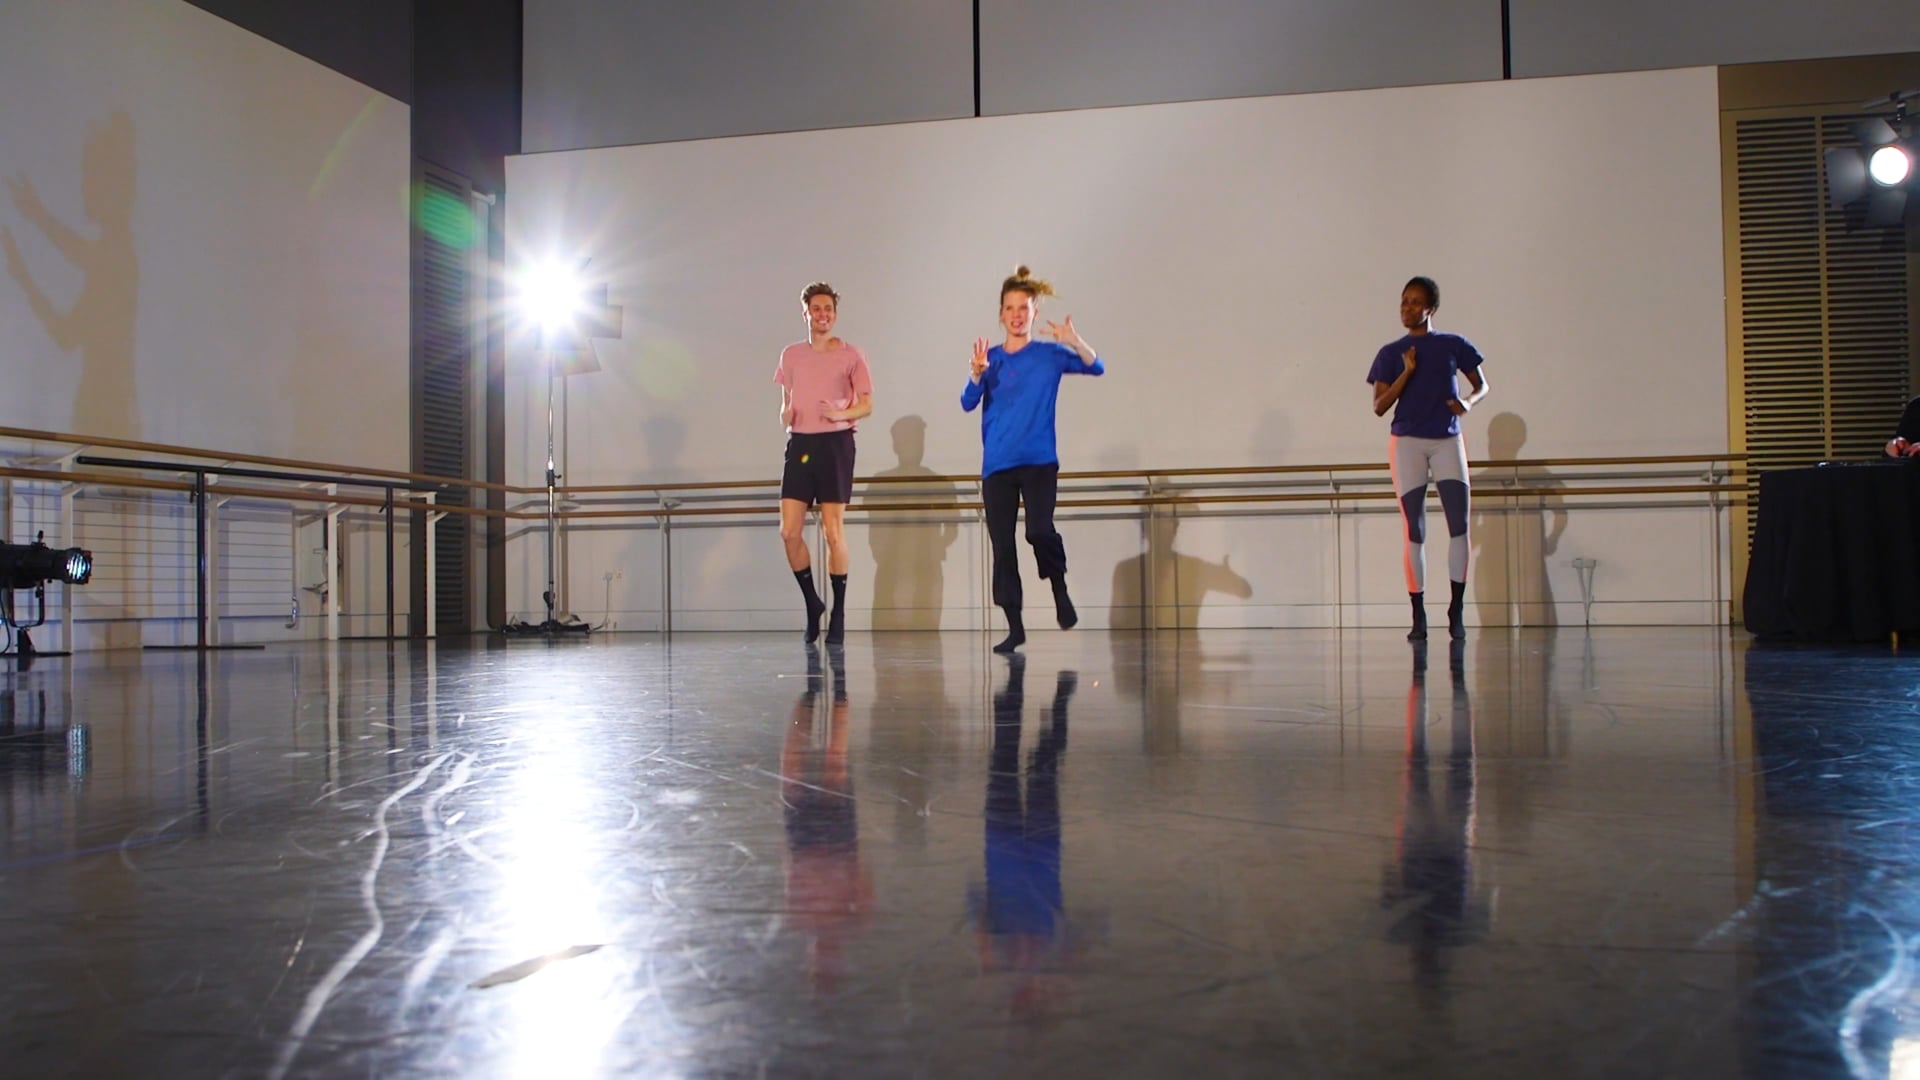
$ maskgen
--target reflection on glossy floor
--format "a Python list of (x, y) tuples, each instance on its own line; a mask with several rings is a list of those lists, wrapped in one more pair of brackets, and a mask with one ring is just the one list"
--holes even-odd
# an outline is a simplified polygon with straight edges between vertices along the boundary
[(1041, 634), (1021, 660), (990, 656), (980, 635), (887, 634), (818, 655), (781, 636), (612, 637), (585, 644), (294, 647), (205, 658), (137, 652), (48, 661), (0, 676), (1, 1020), (9, 1075), (1334, 1075), (1898, 1075), (1920, 1059), (1919, 938), (1920, 660), (1877, 651), (1763, 650), (1709, 630), (1491, 631), (1419, 654), (1393, 633)]

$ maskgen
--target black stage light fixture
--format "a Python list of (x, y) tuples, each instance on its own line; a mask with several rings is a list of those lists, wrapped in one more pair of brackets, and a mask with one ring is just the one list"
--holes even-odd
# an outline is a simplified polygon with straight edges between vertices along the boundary
[(0, 589), (19, 590), (38, 588), (47, 582), (59, 582), (71, 585), (86, 585), (92, 577), (93, 557), (90, 551), (80, 548), (54, 549), (47, 546), (42, 538), (29, 545), (0, 542)]
[(1913, 196), (1920, 181), (1914, 162), (1920, 155), (1920, 136), (1907, 112), (1908, 101), (1920, 99), (1920, 90), (1899, 91), (1867, 104), (1870, 108), (1891, 106), (1893, 111), (1889, 117), (1867, 116), (1848, 125), (1858, 146), (1829, 148), (1825, 153), (1826, 178), (1830, 209), (1844, 213), (1848, 230), (1901, 226), (1920, 204)]
[[(32, 544), (0, 543), (0, 625), (17, 632), (16, 649), (23, 671), (29, 666), (36, 652), (28, 631), (46, 624), (45, 586), (49, 582), (60, 582), (69, 585), (85, 585), (92, 579), (93, 557), (90, 551), (77, 547), (61, 549), (49, 548), (42, 533)], [(14, 591), (32, 590), (38, 605), (37, 617), (31, 622), (20, 622), (15, 613)], [(62, 652), (40, 655), (67, 655)]]

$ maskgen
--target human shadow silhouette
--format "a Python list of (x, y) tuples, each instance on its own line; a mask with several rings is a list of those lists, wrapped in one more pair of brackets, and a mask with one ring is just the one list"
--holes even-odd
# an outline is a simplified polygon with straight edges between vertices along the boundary
[(1471, 703), (1465, 680), (1463, 642), (1450, 643), (1451, 707), (1445, 773), (1437, 799), (1431, 774), (1427, 732), (1427, 645), (1423, 641), (1412, 646), (1413, 664), (1407, 702), (1405, 764), (1393, 862), (1383, 870), (1381, 905), (1390, 912), (1387, 940), (1408, 947), (1415, 985), (1429, 1005), (1439, 1002), (1450, 964), (1445, 951), (1483, 939), (1490, 924), (1490, 907), (1475, 895), (1472, 878), (1472, 852), (1477, 815), (1475, 735)]
[[(874, 630), (939, 630), (944, 606), (944, 564), (961, 531), (957, 522), (929, 520), (951, 516), (951, 511), (939, 509), (880, 514), (873, 518), (866, 529), (875, 572), (872, 626)], [(927, 423), (921, 416), (909, 415), (896, 420), (890, 430), (897, 465), (874, 475), (881, 478), (933, 477), (939, 474), (924, 465)], [(906, 485), (906, 491), (889, 484), (870, 487), (861, 500), (869, 504), (919, 504), (958, 505), (959, 491), (948, 485)]]
[(818, 698), (824, 686), (818, 650), (807, 649), (808, 681), (793, 708), (782, 748), (781, 771), (787, 842), (785, 926), (807, 938), (807, 971), (815, 997), (833, 996), (846, 974), (846, 945), (874, 908), (871, 876), (860, 859), (856, 797), (848, 756), (850, 721), (843, 651), (829, 649), (833, 677), (830, 708), (824, 744), (814, 736), (819, 719)]
[[(142, 433), (136, 377), (135, 335), (140, 275), (132, 218), (137, 190), (136, 132), (130, 115), (118, 110), (92, 126), (83, 152), (80, 181), (82, 208), (93, 235), (60, 219), (45, 205), (30, 178), (23, 175), (5, 180), (13, 208), (81, 273), (80, 294), (63, 310), (34, 273), (11, 228), (0, 223), (0, 257), (45, 333), (61, 351), (80, 355), (79, 374), (66, 426), (68, 431), (90, 438), (139, 439)], [(151, 541), (129, 533), (122, 537), (120, 596), (124, 604), (115, 612), (108, 593), (94, 589), (89, 614), (108, 618), (100, 644), (109, 649), (138, 646), (142, 629), (134, 620), (151, 602), (156, 579), (151, 562)]]
[[(1547, 565), (1569, 523), (1564, 498), (1558, 492), (1565, 486), (1544, 467), (1518, 468), (1516, 477), (1520, 487), (1550, 491), (1544, 496), (1497, 502), (1475, 497), (1472, 514), (1473, 574), (1475, 598), (1482, 626), (1557, 625), (1557, 612)], [(1519, 415), (1509, 412), (1493, 416), (1487, 431), (1488, 461), (1517, 459), (1527, 439), (1527, 424)]]
[(1143, 522), (1147, 550), (1116, 565), (1112, 578), (1110, 625), (1112, 629), (1152, 629), (1185, 626), (1184, 613), (1198, 609), (1212, 593), (1222, 593), (1244, 599), (1252, 595), (1251, 583), (1231, 569), (1227, 556), (1217, 563), (1177, 551), (1174, 540), (1180, 524), (1176, 513), (1148, 512)]
[(31, 180), (24, 176), (7, 179), (6, 186), (16, 212), (82, 273), (80, 293), (63, 311), (33, 273), (10, 227), (0, 224), (0, 245), (9, 275), (19, 287), (42, 328), (62, 351), (79, 353), (80, 372), (69, 417), (69, 431), (96, 438), (138, 439), (141, 435), (135, 378), (135, 325), (140, 276), (132, 219), (137, 183), (135, 129), (128, 113), (117, 110), (92, 128), (83, 153), (80, 182), (83, 209), (93, 235), (61, 220), (43, 203)]

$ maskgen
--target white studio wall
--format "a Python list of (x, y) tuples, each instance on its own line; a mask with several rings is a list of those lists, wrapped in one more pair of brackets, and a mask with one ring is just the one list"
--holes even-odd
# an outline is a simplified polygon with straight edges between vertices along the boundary
[[(408, 461), (408, 198), (410, 142), (408, 107), (178, 0), (97, 0), (87, 4), (21, 3), (0, 8), (0, 174), (9, 184), (0, 213), (7, 276), (0, 280), (0, 425), (376, 468), (404, 468)], [(79, 499), (80, 541), (101, 554), (94, 585), (78, 591), (79, 645), (175, 640), (182, 599), (191, 606), (190, 511), (176, 504), (90, 491)], [(239, 637), (306, 634), (284, 628), (297, 578), (295, 517), (235, 507), (221, 527), (236, 531), (235, 576), (223, 595)], [(355, 529), (348, 560), (368, 590), (349, 599), (356, 618), (368, 618), (385, 593), (363, 570), (384, 558), (383, 529)], [(10, 529), (19, 539), (47, 525), (47, 493), (17, 484), (9, 500)]]
[[(867, 351), (877, 383), (875, 415), (862, 424), (860, 474), (967, 474), (979, 466), (978, 418), (957, 408), (970, 340), (994, 332), (998, 281), (1022, 260), (1063, 290), (1042, 315), (1071, 314), (1112, 370), (1064, 385), (1060, 426), (1064, 469), (1135, 469), (1383, 460), (1387, 425), (1369, 411), (1364, 376), (1375, 349), (1398, 334), (1394, 305), (1408, 275), (1433, 274), (1444, 288), (1440, 326), (1469, 335), (1486, 355), (1493, 395), (1466, 424), (1474, 456), (1565, 457), (1725, 452), (1727, 444), (1717, 87), (1711, 68), (1233, 100), (713, 140), (510, 158), (509, 257), (584, 256), (625, 311), (625, 337), (599, 343), (603, 370), (564, 382), (562, 470), (571, 485), (774, 478), (782, 445), (771, 375), (778, 348), (800, 336), (799, 289), (823, 277), (843, 292), (840, 333)], [(1391, 512), (1198, 518), (1157, 533), (1132, 516), (1064, 524), (1084, 625), (1126, 624), (1123, 611), (1162, 581), (1127, 584), (1144, 553), (1179, 554), (1181, 621), (1207, 625), (1345, 625), (1404, 617), (1397, 518)], [(1571, 557), (1598, 558), (1596, 621), (1706, 621), (1724, 588), (1725, 539), (1704, 509), (1578, 510), (1547, 545), (1539, 505), (1483, 530), (1480, 552), (1497, 532), (1498, 591), (1479, 594), (1483, 621), (1580, 618)], [(853, 530), (855, 609), (873, 602), (878, 625), (959, 628), (983, 619), (983, 540), (975, 523), (935, 517)], [(771, 523), (676, 529), (672, 562), (675, 629), (789, 626), (796, 606)], [(569, 533), (567, 595), (578, 614), (636, 630), (658, 624), (664, 558), (656, 532), (605, 526)], [(508, 482), (538, 484), (544, 459), (544, 378), (522, 339), (509, 352)], [(510, 549), (510, 611), (533, 614), (545, 572), (539, 532), (523, 532)]]

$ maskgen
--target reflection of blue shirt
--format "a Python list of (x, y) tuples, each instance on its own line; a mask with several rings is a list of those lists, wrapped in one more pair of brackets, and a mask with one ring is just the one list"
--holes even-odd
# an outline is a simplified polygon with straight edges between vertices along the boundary
[(1416, 366), (1396, 404), (1391, 425), (1392, 435), (1422, 438), (1447, 438), (1459, 434), (1459, 420), (1446, 405), (1459, 397), (1456, 374), (1476, 370), (1484, 360), (1471, 343), (1458, 335), (1434, 332), (1422, 335), (1407, 335), (1381, 348), (1373, 362), (1367, 382), (1390, 384), (1400, 376), (1404, 366), (1403, 354), (1410, 345), (1415, 349)]
[(1056, 437), (1056, 401), (1061, 378), (1068, 374), (1103, 375), (1105, 367), (1098, 357), (1089, 365), (1074, 350), (1056, 342), (1033, 341), (1010, 355), (1002, 346), (994, 346), (988, 353), (988, 368), (979, 384), (969, 379), (960, 397), (963, 410), (971, 412), (985, 400), (982, 418), (983, 477), (1012, 468), (1058, 464)]
[(996, 822), (990, 819), (986, 831), (986, 883), (985, 921), (989, 932), (995, 935), (1024, 935), (1051, 939), (1058, 934), (1063, 905), (1061, 877), (1061, 833), (1057, 830), (1030, 830), (1017, 821)]

